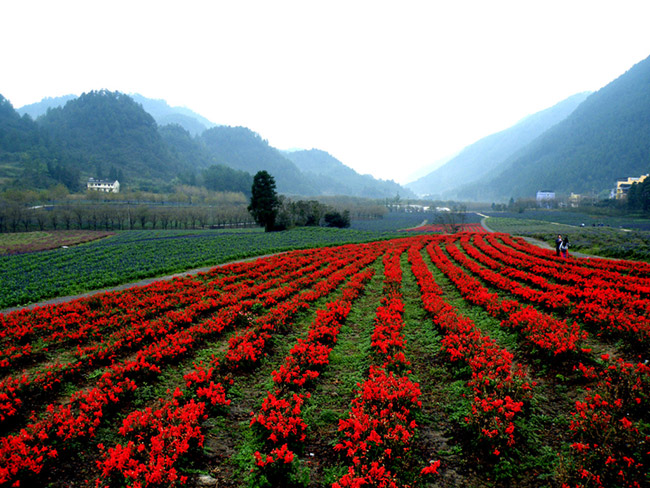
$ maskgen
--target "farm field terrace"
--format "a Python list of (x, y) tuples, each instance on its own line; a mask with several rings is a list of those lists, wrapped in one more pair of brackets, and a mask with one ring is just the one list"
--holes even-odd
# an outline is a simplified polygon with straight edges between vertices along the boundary
[(13, 254), (19, 254), (47, 250), (89, 242), (113, 235), (113, 232), (78, 230), (67, 231), (66, 230), (52, 232), (46, 231), (35, 232), (7, 233), (0, 234), (0, 255)]
[(574, 258), (564, 259), (507, 234), (463, 233), (451, 235), (422, 235), (371, 242), (300, 250), (220, 267), (199, 274), (49, 306), (0, 315), (0, 486), (83, 487), (197, 486), (199, 476), (210, 476), (216, 486), (333, 486), (492, 486), (647, 487), (650, 458), (650, 369), (647, 364), (650, 338), (650, 264)]

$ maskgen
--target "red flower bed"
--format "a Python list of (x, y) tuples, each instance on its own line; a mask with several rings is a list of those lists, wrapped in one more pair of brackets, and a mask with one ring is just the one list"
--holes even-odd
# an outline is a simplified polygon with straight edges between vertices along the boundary
[[(585, 338), (586, 334), (575, 324), (568, 323), (543, 314), (531, 307), (523, 307), (517, 300), (500, 299), (496, 293), (491, 293), (477, 280), (452, 263), (444, 254), (440, 246), (429, 246), (428, 250), (433, 261), (454, 283), (465, 298), (472, 303), (482, 306), (492, 315), (502, 320), (502, 326), (512, 327), (522, 332), (530, 343), (541, 349), (550, 351), (555, 355), (578, 349), (579, 341)], [(527, 295), (524, 290), (504, 277), (494, 273), (483, 273), (484, 270), (464, 256), (452, 243), (447, 243), (445, 248), (452, 256), (480, 275), (501, 288), (514, 291), (516, 295)]]
[(407, 231), (421, 232), (442, 233), (472, 232), (473, 233), (485, 233), (487, 232), (483, 226), (479, 223), (471, 223), (469, 224), (456, 224), (452, 225), (436, 224), (430, 224), (407, 229)]
[[(132, 413), (124, 420), (119, 432), (123, 436), (130, 438), (126, 445), (118, 444), (114, 448), (109, 448), (99, 466), (102, 475), (96, 482), (96, 487), (111, 486), (107, 482), (114, 480), (120, 482), (123, 478), (129, 486), (136, 488), (146, 486), (170, 486), (178, 482), (185, 483), (188, 477), (179, 475), (174, 465), (180, 457), (186, 454), (193, 447), (202, 447), (204, 438), (200, 428), (200, 422), (206, 418), (204, 404), (191, 401), (183, 405), (176, 401), (163, 403), (160, 408), (154, 410), (150, 408)], [(103, 450), (103, 445), (98, 447)]]
[[(531, 391), (536, 383), (530, 381), (524, 369), (514, 363), (512, 353), (499, 347), (494, 341), (480, 332), (471, 320), (458, 315), (454, 308), (443, 300), (441, 290), (435, 282), (420, 253), (412, 250), (409, 256), (413, 272), (420, 287), (424, 308), (431, 314), (433, 322), (444, 332), (443, 344), (449, 355), (450, 361), (464, 361), (472, 368), (472, 376), (467, 385), (473, 392), (473, 397), (471, 414), (466, 418), (466, 422), (473, 426), (494, 453), (498, 453), (505, 448), (515, 444), (515, 432), (514, 417), (521, 413), (526, 401), (531, 398)], [(429, 247), (429, 253), (436, 264), (434, 248), (434, 242)]]
[(580, 367), (587, 379), (596, 379), (597, 383), (593, 388), (589, 388), (584, 399), (575, 402), (575, 410), (570, 428), (574, 441), (571, 445), (577, 464), (577, 469), (572, 482), (563, 486), (587, 487), (592, 486), (601, 488), (616, 486), (640, 488), (648, 481), (648, 468), (650, 464), (650, 435), (644, 434), (639, 430), (647, 418), (647, 413), (650, 409), (650, 367), (643, 363), (631, 364), (620, 359), (613, 361), (605, 354), (602, 369)]
[[(238, 384), (265, 364), (272, 372), (251, 416), (245, 454), (259, 482), (281, 487), (297, 481), (293, 476), (323, 469), (316, 461), (307, 463), (303, 445), (335, 446), (326, 462), (338, 463), (339, 478), (332, 486), (417, 486), (427, 476), (449, 469), (439, 452), (426, 453), (427, 459), (416, 459), (412, 451), (420, 427), (415, 422), (427, 388), (435, 388), (420, 361), (411, 363), (413, 347), (405, 338), (417, 327), (435, 327), (443, 350), (436, 360), (446, 361), (465, 396), (461, 445), (503, 467), (515, 461), (518, 450), (527, 448), (528, 415), (539, 388), (521, 363), (543, 371), (543, 389), (559, 384), (571, 389), (563, 414), (570, 418), (561, 473), (553, 480), (568, 487), (643, 486), (648, 482), (650, 370), (646, 362), (650, 327), (650, 267), (590, 259), (557, 260), (553, 254), (503, 234), (465, 233), (441, 236), (415, 236), (389, 241), (294, 252), (214, 269), (210, 272), (117, 293), (102, 294), (64, 304), (0, 315), (0, 486), (45, 485), (70, 461), (73, 450), (96, 469), (87, 484), (99, 486), (172, 486), (192, 482), (187, 460), (202, 458), (205, 418), (220, 415), (224, 422), (234, 422), (241, 409)], [(356, 300), (374, 275), (374, 264), (381, 257), (383, 266), (383, 288), (372, 287), (373, 329), (362, 339), (370, 344), (368, 371), (352, 393), (349, 410), (323, 439), (314, 439), (305, 413), (320, 391), (317, 387)], [(483, 307), (496, 321), (476, 324), (453, 307), (434, 278), (434, 266), (450, 280), (468, 304)], [(404, 316), (413, 312), (403, 294), (403, 272), (413, 272), (428, 319), (418, 324)], [(484, 332), (497, 323), (516, 331), (528, 346), (510, 351)], [(584, 347), (586, 339), (627, 359), (600, 358)], [(278, 346), (289, 332), (301, 332), (284, 357), (277, 357)], [(148, 388), (162, 383), (175, 384), (160, 398), (147, 397)], [(560, 357), (540, 367), (540, 351), (547, 351), (546, 359)], [(209, 361), (200, 351), (207, 346), (215, 353)], [(402, 257), (407, 251), (410, 270), (402, 268)], [(415, 368), (421, 384), (414, 382), (411, 368)], [(611, 342), (603, 344), (601, 337), (626, 342)], [(318, 307), (306, 320), (305, 310)]]
[[(335, 343), (341, 327), (350, 311), (351, 304), (360, 294), (374, 273), (372, 269), (366, 269), (351, 277), (343, 290), (341, 299), (328, 303), (325, 309), (317, 311), (316, 317), (309, 329), (306, 339), (299, 339), (279, 369), (272, 372), (273, 381), (278, 386), (274, 393), (269, 392), (257, 414), (254, 413), (250, 425), (259, 429), (264, 440), (262, 448), (254, 453), (256, 468), (269, 479), (284, 482), (291, 471), (294, 453), (290, 446), (294, 449), (304, 440), (307, 426), (301, 416), (301, 406), (310, 396), (309, 392), (302, 393), (307, 387), (309, 383), (318, 377), (321, 369), (329, 363), (329, 355)], [(368, 261), (375, 258), (367, 257)]]
[[(384, 257), (384, 295), (376, 313), (372, 345), (378, 358), (384, 365), (371, 365), (368, 378), (358, 385), (358, 390), (347, 419), (339, 420), (339, 432), (343, 434), (343, 439), (335, 446), (336, 450), (344, 452), (352, 462), (346, 474), (331, 486), (335, 488), (367, 485), (393, 487), (401, 486), (400, 476), (396, 471), (400, 461), (410, 453), (410, 447), (417, 425), (413, 417), (413, 411), (421, 407), (419, 385), (410, 380), (406, 368), (410, 364), (404, 355), (405, 339), (402, 335), (404, 306), (400, 294), (402, 276), (400, 257), (408, 247), (415, 250), (419, 249), (425, 241), (419, 240), (404, 245), (386, 253)], [(437, 461), (421, 470), (420, 476), (435, 474), (441, 462)], [(390, 367), (398, 372), (388, 371)], [(398, 377), (400, 371), (405, 373)]]
[[(19, 478), (21, 473), (40, 472), (47, 458), (56, 456), (57, 450), (49, 447), (47, 439), (54, 437), (63, 439), (92, 437), (102, 420), (106, 407), (119, 404), (127, 393), (137, 387), (136, 382), (145, 372), (147, 376), (160, 374), (160, 367), (148, 361), (164, 364), (182, 356), (199, 345), (204, 337), (222, 332), (226, 327), (234, 325), (237, 319), (253, 302), (242, 301), (244, 297), (258, 293), (255, 286), (231, 288), (237, 290), (237, 294), (228, 293), (225, 303), (239, 303), (218, 309), (218, 314), (207, 320), (194, 322), (196, 315), (187, 314), (187, 309), (200, 311), (215, 305), (209, 300), (199, 300), (182, 312), (172, 310), (167, 313), (167, 319), (158, 322), (156, 341), (137, 350), (136, 359), (113, 364), (106, 372), (94, 388), (74, 394), (69, 403), (60, 405), (49, 404), (42, 419), (27, 425), (20, 435), (8, 436), (0, 439), (0, 465), (6, 466), (0, 473), (0, 483)], [(310, 301), (330, 292), (347, 276), (373, 259), (367, 248), (358, 248), (356, 254), (346, 247), (333, 250), (322, 250), (312, 255), (330, 255), (323, 262), (327, 264), (321, 273), (310, 272), (304, 279), (305, 283), (316, 281), (316, 290), (302, 292)], [(299, 299), (280, 304), (257, 320), (262, 342), (268, 333), (295, 314), (303, 300)], [(239, 356), (233, 352), (225, 358), (228, 367), (232, 368), (246, 353), (248, 349), (244, 347), (244, 355)], [(209, 384), (205, 387), (214, 391), (203, 391), (208, 398), (219, 397), (220, 391), (216, 384), (213, 388)], [(258, 359), (261, 349), (254, 349), (261, 338), (249, 340), (238, 344), (251, 344), (254, 348), (253, 358)], [(12, 401), (20, 407), (20, 398), (7, 395), (3, 400)], [(276, 259), (272, 258), (273, 266), (279, 274), (283, 272)], [(296, 264), (288, 256), (277, 258), (285, 260), (288, 267)], [(329, 275), (326, 287), (318, 279)], [(284, 271), (283, 279), (292, 279), (292, 274)], [(333, 272), (351, 262), (354, 263), (337, 273)], [(136, 338), (133, 329), (127, 329), (131, 337)], [(6, 388), (16, 388), (4, 381)], [(13, 413), (6, 406), (2, 412)], [(149, 330), (156, 332), (150, 327), (145, 330), (144, 338)], [(342, 259), (332, 259), (338, 254)], [(305, 269), (295, 272), (300, 274)]]
[[(569, 311), (570, 315), (599, 330), (601, 334), (623, 338), (636, 342), (641, 348), (650, 344), (650, 300), (646, 298), (650, 289), (650, 283), (648, 279), (629, 275), (636, 266), (630, 266), (627, 273), (621, 273), (621, 264), (618, 271), (604, 270), (599, 267), (590, 267), (591, 259), (572, 259), (571, 264), (560, 262), (556, 259), (539, 257), (519, 251), (514, 245), (521, 247), (505, 235), (488, 235), (487, 239), (496, 250), (492, 254), (501, 252), (500, 259), (509, 266), (527, 270), (534, 274), (551, 279), (561, 284), (561, 292), (569, 301)], [(510, 248), (498, 242), (498, 238), (514, 246)]]

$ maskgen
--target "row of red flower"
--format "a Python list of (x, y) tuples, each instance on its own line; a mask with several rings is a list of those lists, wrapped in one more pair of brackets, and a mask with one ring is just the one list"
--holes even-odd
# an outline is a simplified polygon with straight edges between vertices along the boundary
[(586, 367), (580, 363), (579, 368), (586, 379), (597, 381), (593, 388), (588, 388), (584, 399), (576, 401), (570, 429), (574, 441), (571, 447), (577, 462), (577, 471), (569, 482), (562, 485), (567, 488), (597, 487), (602, 488), (613, 486), (640, 488), (650, 482), (650, 389), (650, 367), (645, 363), (631, 363), (618, 359), (614, 360), (603, 354), (601, 367)]
[[(567, 301), (570, 314), (587, 325), (591, 325), (610, 335), (619, 336), (632, 340), (642, 345), (650, 342), (650, 300), (628, 291), (622, 291), (616, 287), (630, 279), (623, 275), (615, 275), (611, 282), (601, 278), (592, 280), (574, 273), (575, 269), (587, 269), (579, 266), (563, 269), (555, 262), (549, 262), (540, 258), (528, 257), (523, 253), (515, 252), (497, 241), (496, 237), (489, 235), (490, 246), (482, 246), (481, 250), (504, 263), (509, 268), (515, 268), (537, 276), (537, 283), (545, 277), (563, 285), (558, 292), (558, 301), (563, 304)], [(481, 239), (478, 235), (474, 240), (478, 243)], [(641, 288), (635, 285), (638, 293)], [(587, 261), (582, 259), (573, 261)]]
[(650, 293), (650, 277), (646, 275), (635, 275), (636, 268), (642, 268), (648, 264), (628, 261), (612, 269), (606, 269), (598, 264), (607, 261), (590, 258), (559, 260), (550, 252), (529, 244), (524, 245), (517, 241), (507, 234), (489, 234), (484, 237), (489, 244), (509, 255), (521, 261), (522, 266), (541, 266), (546, 273), (554, 273), (559, 281), (581, 285), (602, 287), (622, 290), (636, 295), (648, 297)]
[[(378, 364), (371, 365), (368, 378), (358, 385), (357, 396), (353, 399), (348, 418), (339, 420), (339, 431), (344, 438), (335, 446), (336, 450), (343, 451), (352, 462), (346, 474), (333, 484), (333, 488), (354, 487), (363, 485), (392, 487), (403, 486), (397, 467), (410, 452), (417, 425), (413, 417), (413, 411), (421, 407), (419, 385), (410, 380), (409, 362), (404, 355), (406, 341), (403, 334), (404, 324), (403, 320), (404, 306), (401, 295), (402, 272), (399, 258), (407, 248), (419, 249), (424, 243), (423, 239), (403, 245), (384, 254), (384, 294), (381, 305), (377, 308), (371, 342)], [(422, 470), (420, 475), (435, 474), (441, 461), (433, 461)]]
[[(638, 277), (647, 279), (650, 278), (650, 264), (646, 262), (623, 260), (614, 260), (603, 258), (592, 257), (587, 260), (581, 260), (576, 264), (592, 269), (598, 269), (617, 272), (628, 276), (631, 278)], [(519, 237), (513, 237), (507, 234), (495, 234), (509, 246), (528, 255), (551, 259), (555, 256), (555, 252), (543, 248), (529, 243), (523, 238)]]
[[(277, 329), (287, 326), (296, 312), (306, 304), (328, 294), (343, 280), (377, 257), (371, 257), (378, 250), (345, 249), (348, 265), (333, 273), (330, 268), (327, 280), (319, 282), (313, 287), (300, 293), (290, 300), (275, 307), (267, 314), (257, 318), (245, 332), (230, 339), (228, 349), (220, 366), (218, 359), (213, 358), (211, 367), (207, 370), (201, 365), (195, 366), (195, 371), (185, 375), (188, 388), (192, 387), (192, 396), (208, 402), (213, 406), (226, 407), (230, 402), (226, 397), (224, 385), (228, 386), (233, 381), (228, 378), (227, 372), (239, 369), (243, 366), (252, 367), (258, 362), (265, 347), (266, 342)], [(152, 451), (143, 456), (133, 450), (134, 445), (131, 441), (126, 447), (119, 445), (112, 449), (100, 465), (104, 474), (98, 483), (103, 482), (106, 477), (119, 473), (124, 479), (133, 481), (135, 487), (140, 481), (149, 482), (152, 475), (170, 481), (177, 478), (174, 463), (179, 459), (172, 448), (171, 455)], [(304, 424), (299, 416), (300, 405), (305, 400), (302, 395), (292, 394), (287, 400), (269, 395), (263, 406), (268, 415), (267, 422), (259, 421), (272, 428), (271, 441), (278, 441), (277, 435), (288, 435)], [(351, 300), (356, 297), (372, 274), (371, 269), (353, 275), (343, 292), (343, 300)], [(309, 337), (328, 337), (333, 333), (325, 322), (327, 317), (337, 316), (336, 302), (318, 315), (317, 325), (311, 329)], [(273, 450), (270, 455), (288, 463), (293, 457), (286, 444)], [(303, 284), (298, 280), (289, 285), (299, 290)], [(312, 280), (325, 273), (326, 269), (312, 274)], [(142, 445), (154, 445), (156, 437), (152, 437)], [(139, 466), (139, 471), (133, 471), (132, 466)], [(199, 436), (196, 440), (201, 444), (203, 437)]]
[(305, 439), (307, 426), (302, 417), (301, 408), (305, 401), (310, 398), (309, 387), (318, 377), (321, 371), (329, 362), (329, 355), (336, 342), (339, 331), (350, 311), (352, 302), (358, 297), (375, 272), (368, 267), (351, 278), (344, 288), (341, 297), (327, 304), (324, 309), (317, 311), (316, 317), (310, 326), (306, 338), (297, 341), (280, 367), (271, 374), (276, 387), (275, 391), (268, 393), (257, 413), (252, 413), (251, 427), (256, 427), (261, 433), (263, 440), (261, 451), (255, 452), (255, 464), (270, 480), (275, 476), (281, 476), (291, 468), (280, 466), (293, 462), (295, 448)]
[[(622, 306), (626, 304), (634, 306), (638, 312), (647, 315), (650, 308), (650, 279), (635, 277), (624, 273), (602, 270), (588, 267), (592, 259), (573, 259), (565, 261), (532, 256), (501, 243), (509, 240), (507, 236), (498, 236), (491, 235), (486, 237), (489, 246), (495, 248), (487, 252), (498, 254), (500, 260), (508, 260), (506, 264), (515, 266), (552, 279), (554, 281), (570, 288), (564, 292), (568, 292), (575, 298), (587, 298), (592, 291), (607, 291), (614, 305)], [(599, 298), (603, 304), (602, 294), (593, 296), (594, 301)]]
[[(471, 366), (472, 374), (467, 386), (473, 391), (471, 412), (465, 419), (468, 424), (473, 426), (478, 435), (494, 454), (500, 454), (500, 450), (515, 444), (515, 417), (521, 414), (526, 401), (531, 398), (534, 385), (523, 368), (513, 362), (513, 354), (497, 345), (490, 337), (483, 334), (470, 319), (459, 315), (454, 307), (443, 300), (442, 291), (435, 281), (420, 253), (410, 249), (409, 256), (412, 270), (420, 287), (424, 309), (431, 314), (433, 322), (440, 328), (444, 335), (442, 342), (451, 362), (462, 361)], [(444, 263), (438, 259), (433, 242), (427, 248), (435, 265), (444, 268)]]
[[(142, 381), (156, 379), (161, 366), (193, 351), (205, 340), (239, 324), (249, 326), (232, 337), (224, 357), (206, 368), (201, 364), (186, 376), (188, 391), (151, 408), (128, 414), (119, 432), (129, 440), (108, 449), (100, 465), (102, 475), (97, 484), (110, 483), (114, 476), (135, 486), (182, 481), (175, 466), (179, 458), (203, 440), (199, 425), (209, 406), (227, 406), (228, 372), (256, 364), (266, 351), (268, 340), (292, 322), (294, 316), (311, 301), (327, 295), (356, 272), (348, 284), (369, 279), (367, 265), (388, 247), (397, 249), (385, 253), (385, 297), (377, 311), (372, 341), (377, 361), (360, 387), (348, 419), (341, 420), (341, 450), (350, 451), (353, 465), (338, 486), (355, 486), (366, 481), (397, 482), (391, 462), (407, 452), (416, 427), (411, 414), (418, 404), (419, 386), (409, 380), (404, 345), (399, 257), (407, 241), (397, 243), (350, 247), (333, 254), (316, 254), (291, 275), (292, 264), (269, 266), (259, 282), (247, 278), (246, 272), (195, 285), (213, 293), (205, 304), (171, 306), (163, 314), (167, 319), (146, 318), (152, 332), (145, 331), (146, 340), (129, 345), (136, 359), (116, 362), (116, 353), (99, 356), (78, 371), (83, 372), (104, 362), (109, 366), (93, 389), (81, 390), (59, 404), (48, 405), (40, 419), (35, 418), (18, 434), (0, 439), (0, 483), (26, 479), (29, 472), (37, 473), (63, 448), (65, 440), (92, 437), (111, 407), (119, 405)], [(515, 441), (514, 418), (521, 413), (532, 387), (525, 373), (514, 364), (511, 356), (443, 301), (419, 250), (425, 239), (414, 238), (408, 256), (421, 288), (423, 303), (445, 334), (443, 343), (452, 361), (462, 360), (471, 366), (472, 411), (467, 420), (496, 452)], [(582, 476), (591, 484), (635, 486), (647, 465), (648, 438), (637, 422), (648, 422), (648, 368), (643, 365), (616, 366), (616, 372), (586, 373), (602, 377), (594, 392), (576, 404), (574, 451), (584, 456)], [(252, 421), (268, 433), (266, 448), (258, 455), (260, 469), (293, 458), (292, 442), (298, 443), (306, 430), (300, 411), (309, 394), (306, 390), (326, 364), (340, 324), (349, 310), (343, 300), (318, 313), (306, 340), (299, 341), (273, 377), (278, 389), (268, 395), (259, 412), (264, 418)], [(628, 401), (619, 392), (625, 375), (642, 384)], [(439, 246), (429, 246), (430, 259), (442, 269), (451, 265)], [(259, 307), (273, 307), (256, 319), (250, 312)], [(635, 413), (634, 402), (638, 401), (643, 413)], [(490, 298), (485, 303), (494, 308), (499, 304)], [(426, 470), (433, 473), (439, 465), (434, 463)], [(516, 301), (500, 300), (506, 308)], [(607, 431), (603, 419), (615, 426)], [(322, 259), (333, 266), (321, 267)], [(106, 314), (121, 315), (107, 308)], [(451, 244), (451, 253), (461, 251)], [(467, 251), (470, 240), (462, 240)], [(281, 278), (270, 278), (275, 270)], [(161, 291), (161, 304), (167, 300)]]
[[(126, 319), (121, 329), (112, 331), (105, 339), (92, 346), (77, 349), (74, 359), (64, 363), (56, 362), (34, 371), (29, 375), (23, 374), (18, 377), (7, 376), (0, 383), (0, 419), (3, 420), (18, 413), (18, 409), (31, 394), (52, 388), (67, 378), (77, 376), (91, 368), (115, 363), (120, 354), (131, 351), (137, 351), (200, 319), (225, 307), (231, 306), (253, 296), (265, 301), (269, 294), (269, 288), (284, 284), (289, 280), (301, 277), (309, 282), (320, 276), (313, 273), (314, 269), (320, 265), (303, 266), (289, 273), (293, 266), (291, 260), (284, 259), (282, 263), (269, 259), (276, 266), (267, 274), (267, 280), (255, 285), (251, 282), (227, 285), (224, 292), (206, 299), (197, 298), (191, 305), (182, 310), (169, 310), (153, 320), (138, 322)], [(308, 264), (297, 259), (296, 264)], [(129, 315), (126, 310), (123, 316)]]
[(213, 298), (218, 299), (223, 292), (231, 292), (242, 286), (249, 286), (262, 277), (267, 282), (270, 276), (280, 277), (289, 270), (303, 267), (308, 263), (313, 263), (316, 255), (323, 253), (302, 251), (291, 258), (281, 255), (260, 263), (237, 263), (218, 268), (209, 273), (202, 273), (197, 276), (158, 281), (146, 286), (119, 292), (104, 293), (62, 304), (21, 310), (0, 316), (2, 350), (0, 352), (0, 367), (16, 368), (24, 356), (42, 354), (52, 349), (64, 349), (85, 344), (90, 340), (106, 341), (109, 335), (149, 321), (172, 309), (178, 311), (198, 301), (208, 301)]
[[(366, 281), (370, 279), (375, 272), (369, 268), (361, 272), (346, 285), (341, 298), (328, 304), (325, 309), (318, 312), (314, 321), (311, 325), (306, 339), (299, 339), (286, 358), (283, 365), (272, 373), (274, 382), (278, 388), (273, 392), (269, 392), (260, 409), (253, 417), (251, 423), (261, 434), (264, 440), (260, 450), (255, 453), (256, 466), (267, 479), (276, 479), (286, 475), (295, 456), (295, 447), (304, 440), (307, 427), (301, 415), (301, 407), (310, 396), (307, 389), (319, 375), (319, 371), (329, 362), (329, 355), (334, 345), (341, 326), (349, 312), (351, 303), (360, 293)], [(375, 253), (370, 253), (359, 263), (366, 267), (380, 255)], [(381, 247), (381, 253), (389, 246), (395, 245), (390, 243)]]
[[(480, 281), (469, 275), (462, 269), (447, 258), (440, 245), (432, 245), (428, 247), (430, 256), (435, 265), (453, 282), (465, 299), (486, 309), (490, 315), (500, 319), (502, 327), (511, 327), (523, 334), (527, 341), (539, 348), (555, 355), (578, 349), (580, 341), (586, 338), (586, 333), (575, 324), (570, 324), (565, 320), (558, 320), (551, 316), (542, 313), (530, 306), (521, 305), (516, 299), (500, 299), (497, 293), (491, 293)], [(449, 238), (445, 243), (445, 248), (450, 255), (483, 278), (521, 296), (528, 296), (525, 290), (501, 275), (486, 270), (462, 254)]]
[[(0, 459), (7, 462), (0, 463), (5, 469), (0, 472), (0, 482), (20, 476), (21, 472), (31, 471), (39, 472), (44, 461), (43, 455), (56, 456), (56, 450), (44, 442), (51, 437), (63, 439), (93, 435), (108, 405), (117, 404), (126, 393), (135, 389), (136, 385), (133, 378), (160, 373), (160, 368), (148, 361), (155, 360), (157, 364), (163, 364), (180, 356), (197, 345), (195, 340), (222, 332), (226, 327), (232, 325), (250, 303), (243, 302), (224, 309), (215, 317), (174, 333), (170, 334), (138, 352), (135, 359), (111, 366), (102, 376), (95, 387), (88, 391), (81, 391), (74, 395), (68, 404), (57, 406), (53, 404), (46, 408), (47, 413), (43, 419), (33, 422), (21, 431), (19, 435), (8, 436), (0, 440)], [(346, 258), (347, 262), (354, 261), (358, 256), (344, 249), (338, 252)], [(288, 310), (284, 309), (269, 322), (276, 322), (286, 316)], [(310, 273), (309, 279), (316, 277), (317, 273)], [(338, 266), (329, 266), (333, 270)]]
[[(601, 365), (587, 367), (580, 363), (576, 368), (580, 370), (587, 381), (596, 383), (588, 388), (584, 398), (575, 402), (575, 410), (570, 428), (573, 440), (571, 446), (577, 468), (575, 472), (569, 475), (565, 487), (609, 486), (642, 487), (649, 481), (647, 468), (650, 464), (650, 436), (648, 432), (650, 404), (650, 369), (646, 363), (630, 363), (619, 359), (613, 360), (603, 354)], [(508, 263), (509, 255), (499, 254), (490, 246), (483, 243), (484, 236), (473, 235), (472, 239), (477, 249)], [(468, 253), (482, 261), (487, 261), (467, 246)], [(569, 296), (573, 296), (569, 286), (560, 287)], [(528, 277), (526, 281), (535, 281), (535, 277)], [(516, 268), (505, 268), (509, 271)]]

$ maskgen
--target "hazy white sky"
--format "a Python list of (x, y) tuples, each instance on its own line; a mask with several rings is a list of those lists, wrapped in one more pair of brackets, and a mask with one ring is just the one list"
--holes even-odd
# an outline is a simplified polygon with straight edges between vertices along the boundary
[(250, 127), (276, 148), (320, 148), (362, 173), (406, 183), (415, 170), (432, 163), (489, 134), (507, 128), (525, 116), (548, 107), (577, 92), (599, 89), (650, 55), (650, 0), (440, 1), (338, 1), (228, 0), (197, 1), (11, 0), (2, 6), (0, 91), (16, 108), (45, 98), (106, 88), (165, 100), (172, 106), (186, 106), (216, 123)]

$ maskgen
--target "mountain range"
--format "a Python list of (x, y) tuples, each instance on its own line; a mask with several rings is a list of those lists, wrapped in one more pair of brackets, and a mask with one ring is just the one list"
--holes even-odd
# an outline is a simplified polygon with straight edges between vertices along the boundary
[(495, 172), (505, 160), (572, 113), (591, 93), (586, 92), (574, 95), (561, 102), (549, 108), (527, 117), (510, 128), (488, 136), (466, 147), (456, 156), (440, 167), (406, 186), (418, 194), (448, 198), (455, 196), (455, 190), (470, 183), (485, 180), (487, 176)]
[(171, 107), (164, 101), (102, 90), (81, 95), (52, 98), (16, 110), (0, 95), (0, 188), (9, 186), (43, 188), (60, 182), (77, 191), (86, 177), (120, 174), (132, 189), (169, 190), (175, 182), (204, 185), (209, 180), (213, 188), (219, 180), (241, 190), (254, 172), (265, 169), (274, 175), (280, 193), (305, 196), (346, 195), (379, 198), (399, 196), (411, 198), (416, 194), (445, 200), (506, 201), (512, 198), (534, 198), (538, 190), (555, 191), (559, 197), (574, 193), (607, 196), (617, 180), (650, 173), (650, 56), (596, 92), (577, 94), (547, 109), (527, 117), (508, 129), (488, 136), (467, 147), (440, 167), (404, 187), (394, 183), (359, 174), (323, 150), (280, 151), (248, 128), (217, 125), (187, 109)]
[(650, 173), (650, 57), (638, 63), (616, 79), (596, 92), (578, 94), (546, 110), (525, 119), (509, 129), (487, 137), (466, 148), (442, 167), (406, 186), (421, 195), (425, 194), (447, 199), (483, 201), (506, 201), (512, 198), (534, 198), (538, 190), (550, 190), (561, 196), (567, 196), (571, 193), (607, 196), (619, 179)]
[[(242, 191), (243, 172), (251, 175), (263, 169), (274, 175), (279, 193), (299, 196), (344, 195), (383, 198), (398, 195), (414, 197), (412, 192), (391, 181), (378, 180), (368, 175), (360, 175), (328, 154), (330, 175), (326, 178), (312, 171), (301, 170), (288, 154), (270, 146), (261, 136), (244, 127), (220, 126), (185, 108), (169, 106), (166, 101), (102, 90), (83, 94), (52, 98), (14, 110), (10, 103), (0, 95), (0, 141), (8, 141), (0, 146), (0, 185), (40, 188), (63, 182), (72, 191), (82, 190), (84, 178), (122, 177), (128, 188), (167, 192), (175, 182), (205, 185), (207, 180), (215, 181), (214, 175), (229, 174), (227, 181), (238, 182), (231, 190)], [(322, 152), (308, 151), (300, 160), (304, 163)], [(214, 166), (222, 168), (215, 172)]]

